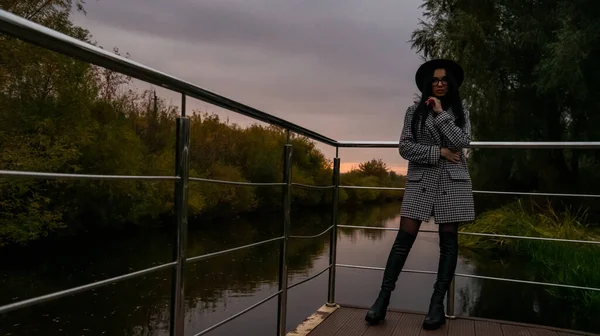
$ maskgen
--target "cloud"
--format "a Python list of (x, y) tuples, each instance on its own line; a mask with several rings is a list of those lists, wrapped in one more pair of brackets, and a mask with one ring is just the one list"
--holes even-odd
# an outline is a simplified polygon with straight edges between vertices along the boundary
[[(291, 0), (125, 0), (100, 0), (86, 4), (88, 15), (75, 14), (76, 23), (90, 30), (96, 40), (106, 48), (119, 47), (122, 52), (129, 52), (133, 59), (201, 86), (339, 140), (395, 140), (399, 138), (405, 110), (411, 104), (415, 88), (413, 77), (420, 60), (407, 42), (420, 17), (420, 0), (379, 0), (375, 2), (352, 0), (295, 1)], [(380, 156), (391, 166), (406, 166), (395, 150), (352, 149), (341, 151), (343, 161), (357, 162)], [(233, 121), (246, 124), (250, 121), (233, 113), (224, 113)], [(187, 106), (207, 108), (206, 104), (191, 101)], [(180, 102), (177, 94), (166, 93), (176, 103)], [(333, 155), (333, 150), (320, 146), (327, 155)], [(209, 110), (221, 112), (217, 107)]]

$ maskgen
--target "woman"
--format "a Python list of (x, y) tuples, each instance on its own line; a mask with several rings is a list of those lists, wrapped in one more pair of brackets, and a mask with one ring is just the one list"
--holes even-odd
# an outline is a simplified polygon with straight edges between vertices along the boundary
[(440, 254), (437, 276), (427, 315), (423, 323), (423, 328), (427, 330), (439, 329), (445, 322), (444, 306), (443, 301), (456, 269), (458, 244), (457, 237), (458, 223), (475, 220), (471, 181), (463, 152), (470, 142), (470, 124), (468, 114), (463, 108), (458, 90), (464, 78), (463, 69), (456, 63), (449, 60), (433, 60), (421, 65), (416, 74), (416, 82), (422, 95), (419, 103), (407, 109), (399, 145), (400, 156), (409, 161), (405, 193), (402, 204), (400, 228), (388, 258), (379, 295), (365, 317), (368, 322), (374, 324), (385, 318), (387, 308), (397, 280), (418, 233), (421, 223), (434, 216), (435, 222), (439, 227), (439, 238)]

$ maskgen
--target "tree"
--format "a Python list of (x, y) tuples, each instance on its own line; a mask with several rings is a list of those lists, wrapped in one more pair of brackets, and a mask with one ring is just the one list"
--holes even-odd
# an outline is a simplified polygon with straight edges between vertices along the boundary
[(381, 179), (385, 178), (388, 174), (389, 169), (387, 166), (387, 164), (380, 159), (372, 159), (372, 160), (365, 162), (359, 164), (359, 171), (366, 176), (372, 176)]
[[(425, 19), (412, 34), (412, 46), (426, 58), (446, 57), (457, 60), (465, 69), (466, 78), (462, 91), (471, 115), (473, 139), (489, 141), (581, 141), (599, 139), (600, 131), (596, 126), (600, 119), (600, 102), (594, 92), (596, 78), (600, 75), (600, 67), (596, 61), (600, 55), (600, 27), (597, 18), (600, 13), (600, 6), (593, 0), (561, 1), (556, 0), (536, 1), (486, 0), (482, 1), (462, 0), (428, 0), (423, 3)], [(581, 150), (520, 150), (476, 150), (470, 160), (475, 187), (484, 189), (531, 190), (562, 192), (592, 192), (600, 187), (599, 170), (600, 154)]]

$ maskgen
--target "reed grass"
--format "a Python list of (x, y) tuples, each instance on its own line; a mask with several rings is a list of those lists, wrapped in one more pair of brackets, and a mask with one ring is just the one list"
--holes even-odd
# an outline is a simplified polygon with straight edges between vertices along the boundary
[[(600, 288), (600, 245), (577, 243), (530, 240), (510, 238), (503, 238), (462, 235), (460, 239), (461, 248), (488, 258), (500, 258), (504, 256), (518, 256), (529, 261), (538, 281)], [(600, 235), (597, 229), (586, 223), (588, 211), (581, 209), (574, 210), (569, 208), (559, 212), (549, 204), (542, 206), (533, 202), (525, 202), (520, 200), (505, 206), (483, 213), (473, 222), (461, 228), (461, 232), (474, 232), (552, 238), (600, 241)], [(567, 301), (581, 308), (581, 313), (600, 316), (600, 291), (548, 287), (547, 291), (556, 298)]]

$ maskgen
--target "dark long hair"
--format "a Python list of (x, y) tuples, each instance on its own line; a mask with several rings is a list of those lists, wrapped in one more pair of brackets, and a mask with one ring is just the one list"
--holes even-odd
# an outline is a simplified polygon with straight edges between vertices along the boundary
[[(443, 109), (446, 110), (451, 107), (453, 112), (456, 117), (455, 123), (457, 126), (462, 128), (465, 124), (465, 115), (458, 87), (454, 76), (450, 70), (446, 68), (446, 76), (448, 80), (448, 89), (447, 94), (443, 97), (438, 97), (442, 104)], [(422, 94), (420, 100), (412, 118), (411, 127), (413, 137), (416, 141), (417, 129), (419, 123), (422, 130), (424, 127), (427, 116), (432, 109), (424, 104), (429, 97), (434, 96), (432, 87), (433, 77), (435, 69), (433, 69), (425, 76), (424, 83), (422, 83)]]

